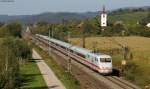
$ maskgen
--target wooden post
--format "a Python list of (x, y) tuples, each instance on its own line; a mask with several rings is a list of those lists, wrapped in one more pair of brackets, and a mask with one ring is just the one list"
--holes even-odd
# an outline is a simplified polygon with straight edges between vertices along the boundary
[(126, 60), (122, 60), (121, 63), (121, 76), (123, 76), (124, 72), (125, 65), (127, 64)]
[[(49, 40), (49, 47), (48, 45), (49, 49), (49, 55), (50, 57), (51, 48), (50, 44), (51, 46), (51, 42)], [(49, 39), (50, 37), (50, 29), (49, 31)]]
[[(72, 46), (68, 48), (68, 64), (67, 68), (69, 73), (71, 73), (71, 62), (70, 53), (70, 49)], [(71, 43), (70, 38), (70, 32), (68, 32), (68, 43)]]

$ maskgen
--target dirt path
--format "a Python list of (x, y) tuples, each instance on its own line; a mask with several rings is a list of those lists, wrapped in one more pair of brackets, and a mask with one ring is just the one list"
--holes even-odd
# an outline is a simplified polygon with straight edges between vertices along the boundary
[(42, 74), (45, 81), (48, 87), (48, 89), (66, 89), (63, 85), (57, 78), (53, 72), (49, 67), (44, 61), (44, 59), (43, 61), (41, 57), (33, 48), (33, 55), (32, 53), (33, 60), (34, 58), (41, 72), (41, 74)]

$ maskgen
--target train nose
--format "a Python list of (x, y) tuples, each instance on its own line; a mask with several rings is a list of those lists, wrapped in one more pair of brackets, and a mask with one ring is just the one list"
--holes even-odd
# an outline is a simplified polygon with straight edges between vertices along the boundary
[(108, 67), (102, 67), (101, 70), (98, 71), (103, 74), (108, 74), (112, 73), (112, 68)]

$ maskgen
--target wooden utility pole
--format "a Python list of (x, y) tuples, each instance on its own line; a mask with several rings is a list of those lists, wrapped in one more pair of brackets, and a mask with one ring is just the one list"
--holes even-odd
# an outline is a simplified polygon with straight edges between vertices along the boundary
[(81, 38), (82, 41), (82, 47), (85, 48), (86, 40), (85, 30), (84, 32), (85, 28), (85, 26), (84, 22), (81, 22), (78, 27), (78, 29), (79, 27), (81, 31), (82, 29), (82, 35), (81, 33), (82, 37), (81, 35), (82, 39)]
[(86, 38), (85, 34), (84, 33), (83, 31), (82, 38), (82, 44), (83, 48), (85, 48)]
[[(72, 47), (71, 45), (68, 49), (68, 63), (67, 68), (69, 73), (71, 73), (71, 64), (70, 51), (71, 46)], [(71, 43), (70, 38), (70, 32), (68, 32), (68, 43)]]
[(6, 55), (7, 53), (6, 58), (6, 63), (5, 66), (7, 72), (8, 70), (8, 62), (9, 52), (8, 54), (9, 51), (7, 46), (7, 51)]
[[(51, 50), (51, 43), (49, 39), (49, 45), (48, 44), (49, 50), (49, 57), (51, 53), (50, 54)], [(51, 33), (49, 28), (49, 38), (51, 37), (50, 34)]]
[(97, 51), (97, 41), (94, 41), (93, 44), (93, 52), (96, 53)]

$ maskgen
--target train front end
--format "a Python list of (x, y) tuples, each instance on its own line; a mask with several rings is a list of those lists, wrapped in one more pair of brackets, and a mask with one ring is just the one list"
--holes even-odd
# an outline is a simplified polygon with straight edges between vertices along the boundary
[(104, 75), (111, 74), (113, 69), (112, 63), (112, 59), (111, 56), (107, 55), (103, 55), (99, 56), (100, 61), (99, 59), (99, 73), (100, 73)]

